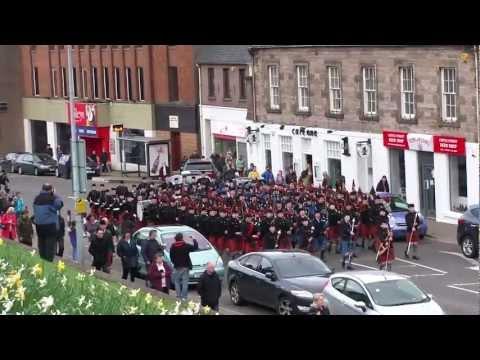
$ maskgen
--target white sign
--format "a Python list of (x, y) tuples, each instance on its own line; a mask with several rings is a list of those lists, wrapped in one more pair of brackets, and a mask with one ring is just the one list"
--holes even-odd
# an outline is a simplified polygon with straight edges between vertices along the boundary
[(370, 154), (370, 147), (368, 144), (364, 143), (360, 143), (358, 144), (357, 145), (357, 153), (360, 158), (367, 158)]
[(179, 128), (179, 117), (176, 115), (170, 115), (169, 118), (169, 124), (170, 128), (174, 128), (177, 129)]
[(211, 130), (213, 134), (230, 136), (240, 138), (246, 138), (247, 134), (246, 126), (233, 123), (229, 123), (218, 121), (211, 121)]
[(421, 151), (432, 152), (434, 151), (433, 140), (433, 136), (431, 135), (419, 134), (408, 134), (407, 137), (409, 148), (411, 150)]

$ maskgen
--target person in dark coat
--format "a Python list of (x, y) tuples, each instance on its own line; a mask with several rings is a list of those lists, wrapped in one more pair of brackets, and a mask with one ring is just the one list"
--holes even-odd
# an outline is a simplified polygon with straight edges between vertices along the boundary
[(104, 148), (100, 156), (100, 161), (102, 165), (102, 172), (109, 172), (108, 164), (109, 156), (109, 155), (105, 149)]
[(94, 267), (98, 270), (102, 270), (104, 272), (108, 272), (108, 268), (107, 263), (108, 257), (109, 245), (108, 241), (104, 236), (105, 231), (99, 228), (96, 232), (92, 238), (88, 251), (93, 257), (92, 267)]
[(135, 281), (138, 265), (138, 259), (139, 253), (136, 244), (131, 239), (131, 233), (127, 232), (124, 236), (119, 242), (117, 246), (117, 255), (120, 257), (122, 265), (122, 279), (127, 279), (129, 274), (130, 274), (131, 283)]
[(325, 301), (325, 296), (321, 293), (315, 293), (313, 297), (313, 302), (310, 308), (310, 314), (313, 315), (330, 315), (330, 312)]
[(388, 181), (386, 176), (384, 175), (380, 181), (378, 183), (376, 187), (376, 191), (379, 192), (385, 192), (389, 193), (390, 192), (389, 185)]
[(65, 221), (63, 217), (62, 217), (60, 213), (58, 217), (59, 219), (59, 227), (57, 231), (56, 244), (57, 242), (57, 250), (56, 255), (60, 257), (63, 257), (64, 249), (65, 226)]
[(207, 306), (216, 311), (218, 311), (219, 304), (219, 300), (221, 296), (221, 290), (222, 288), (221, 281), (218, 275), (215, 271), (215, 266), (212, 262), (208, 262), (206, 271), (202, 275), (198, 284), (197, 289), (201, 299), (201, 304), (203, 307)]
[(147, 277), (150, 282), (152, 288), (163, 292), (168, 294), (170, 289), (171, 283), (172, 270), (170, 266), (167, 262), (163, 260), (163, 254), (160, 252), (155, 255), (154, 260), (148, 268), (148, 273)]
[(278, 239), (278, 235), (276, 232), (276, 228), (274, 223), (272, 222), (269, 226), (268, 231), (262, 238), (263, 240), (264, 250), (271, 250), (275, 249), (278, 245), (277, 241)]
[(28, 209), (25, 209), (19, 219), (18, 229), (18, 233), (19, 241), (24, 244), (30, 246), (32, 246), (33, 231), (33, 225), (31, 217)]
[(186, 300), (188, 295), (188, 290), (189, 272), (192, 268), (192, 263), (190, 257), (190, 253), (198, 249), (198, 242), (192, 238), (194, 244), (192, 245), (185, 242), (182, 233), (177, 233), (175, 236), (175, 240), (170, 249), (170, 258), (174, 267), (173, 275), (177, 299)]
[(152, 229), (149, 233), (149, 237), (147, 241), (143, 244), (141, 252), (147, 269), (149, 268), (150, 264), (154, 262), (155, 256), (158, 252), (163, 251), (163, 250), (160, 244), (158, 243), (157, 238), (157, 231)]

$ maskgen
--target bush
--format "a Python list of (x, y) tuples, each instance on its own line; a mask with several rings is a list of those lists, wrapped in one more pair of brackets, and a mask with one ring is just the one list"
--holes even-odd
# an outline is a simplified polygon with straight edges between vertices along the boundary
[(200, 305), (192, 302), (186, 304), (176, 303), (168, 299), (155, 297), (139, 289), (130, 289), (118, 283), (99, 279), (94, 276), (94, 270), (87, 274), (67, 266), (61, 260), (56, 263), (45, 262), (36, 255), (35, 250), (29, 252), (17, 244), (7, 243), (0, 239), (0, 312), (3, 316), (7, 314), (28, 315), (177, 315), (190, 315), (209, 313), (208, 309), (201, 309)]

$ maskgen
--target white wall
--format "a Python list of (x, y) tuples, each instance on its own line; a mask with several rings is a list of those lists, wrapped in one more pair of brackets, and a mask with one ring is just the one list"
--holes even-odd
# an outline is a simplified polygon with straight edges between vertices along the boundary
[[(375, 134), (378, 136), (372, 137), (371, 143), (372, 159), (373, 185), (375, 188), (377, 184), (384, 175), (387, 176), (388, 183), (391, 183), (390, 176), (390, 163), (389, 150), (383, 144), (383, 139), (382, 134), (379, 135)], [(370, 191), (370, 189), (367, 190)]]
[(28, 152), (32, 152), (32, 142), (31, 125), (31, 121), (28, 119), (24, 119), (24, 133), (25, 151)]
[(467, 186), (468, 204), (469, 206), (479, 204), (480, 192), (480, 188), (479, 157), (479, 143), (466, 143), (466, 157), (467, 179)]
[(435, 206), (437, 221), (441, 221), (450, 223), (455, 222), (456, 218), (454, 214), (450, 211), (450, 177), (449, 156), (446, 154), (434, 153), (435, 198)]
[[(418, 156), (417, 151), (405, 150), (405, 164), (406, 196), (407, 202), (415, 205), (416, 209), (420, 208), (419, 178), (418, 163)], [(374, 170), (375, 168), (375, 162), (374, 164)]]

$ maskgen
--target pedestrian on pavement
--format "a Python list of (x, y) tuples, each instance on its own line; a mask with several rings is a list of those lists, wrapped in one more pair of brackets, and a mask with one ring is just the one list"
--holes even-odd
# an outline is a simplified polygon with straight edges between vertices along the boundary
[(108, 274), (108, 267), (107, 263), (108, 259), (109, 245), (108, 240), (104, 237), (105, 231), (99, 228), (94, 235), (91, 240), (90, 245), (88, 251), (92, 255), (93, 259), (92, 265), (96, 270), (100, 270)]
[(160, 252), (163, 251), (162, 247), (157, 240), (157, 232), (156, 230), (152, 230), (149, 232), (149, 236), (147, 240), (142, 246), (141, 250), (141, 254), (144, 260), (146, 267), (147, 271), (151, 263), (153, 263), (155, 259), (155, 255)]
[(222, 286), (221, 280), (215, 270), (215, 266), (212, 262), (208, 262), (207, 267), (205, 271), (202, 275), (197, 286), (197, 289), (201, 299), (201, 304), (204, 308), (207, 306), (216, 311), (218, 311), (219, 307), (219, 300), (221, 296)]
[(109, 222), (107, 218), (103, 217), (99, 223), (99, 228), (104, 231), (104, 237), (108, 243), (107, 262), (106, 266), (108, 270), (107, 272), (109, 273), (113, 262), (113, 255), (115, 252), (115, 243), (117, 238), (117, 234), (116, 230), (113, 225)]
[(16, 192), (14, 203), (15, 212), (18, 220), (25, 210), (25, 202), (20, 192)]
[(376, 191), (379, 192), (384, 192), (389, 193), (389, 184), (386, 176), (384, 175), (378, 183), (376, 187)]
[(170, 249), (170, 258), (174, 266), (173, 277), (177, 298), (183, 300), (187, 299), (188, 292), (189, 272), (192, 268), (192, 263), (190, 257), (190, 253), (198, 249), (198, 242), (190, 236), (193, 241), (193, 245), (186, 243), (182, 233), (177, 233), (175, 236), (175, 240)]
[(345, 215), (340, 225), (341, 229), (341, 244), (342, 264), (342, 268), (345, 269), (345, 266), (349, 270), (353, 270), (351, 263), (353, 252), (353, 243), (352, 238), (353, 232), (352, 225), (349, 220), (351, 220), (349, 215)]
[(330, 312), (327, 306), (327, 304), (325, 300), (325, 297), (323, 293), (317, 293), (313, 295), (313, 302), (310, 308), (310, 314), (313, 315), (330, 315)]
[(163, 252), (159, 252), (154, 256), (154, 260), (147, 269), (148, 273), (147, 277), (148, 277), (151, 287), (155, 289), (164, 293), (169, 294), (169, 292), (171, 285), (172, 270), (170, 265), (163, 259)]
[(405, 217), (405, 221), (407, 225), (407, 232), (406, 234), (407, 246), (404, 253), (406, 258), (409, 258), (409, 250), (411, 246), (413, 253), (412, 259), (419, 260), (418, 253), (418, 246), (419, 236), (418, 229), (422, 221), (419, 216), (415, 209), (414, 204), (408, 204), (408, 212)]
[(293, 167), (294, 166), (290, 166), (287, 174), (285, 180), (287, 185), (292, 184), (290, 183), (296, 184), (297, 182), (297, 175)]
[(50, 144), (47, 144), (46, 148), (45, 153), (51, 156), (52, 158), (53, 156), (53, 150)]
[(104, 173), (110, 172), (108, 165), (108, 163), (109, 157), (107, 152), (104, 148), (100, 156), (100, 161), (102, 165), (102, 172), (106, 172)]
[(65, 226), (65, 221), (60, 212), (59, 213), (58, 217), (59, 221), (59, 225), (56, 238), (56, 255), (59, 257), (63, 257), (64, 249)]
[(7, 239), (16, 240), (17, 238), (17, 219), (14, 208), (13, 207), (9, 207), (6, 212), (2, 215), (0, 216), (1, 218), (1, 235), (2, 237)]
[(69, 238), (72, 248), (72, 258), (74, 262), (78, 261), (78, 250), (77, 246), (76, 227), (76, 221), (71, 219), (71, 216), (68, 222), (68, 230)]
[(251, 165), (251, 169), (248, 174), (248, 178), (254, 181), (259, 180), (260, 180), (260, 176), (256, 168), (257, 167), (252, 164)]
[(264, 172), (263, 172), (261, 176), (263, 180), (265, 183), (270, 184), (274, 183), (275, 179), (274, 180), (274, 176), (269, 166), (266, 166), (266, 168)]
[(34, 215), (34, 222), (36, 227), (36, 231), (38, 239), (38, 244), (39, 254), (42, 259), (52, 262), (54, 258), (55, 254), (56, 237), (59, 224), (58, 212), (63, 206), (63, 200), (56, 194), (52, 185), (45, 183), (42, 187), (41, 191), (35, 198), (33, 203)]
[(7, 191), (9, 182), (10, 182), (7, 174), (5, 170), (2, 170), (0, 173), (0, 190), (2, 185), (3, 185), (5, 191)]
[(137, 273), (138, 263), (138, 259), (139, 253), (136, 244), (131, 239), (131, 233), (127, 232), (119, 242), (117, 246), (117, 255), (120, 257), (122, 265), (122, 279), (127, 280), (129, 273), (130, 275), (131, 282), (134, 282)]
[(58, 162), (63, 155), (63, 152), (60, 145), (57, 145), (56, 153), (57, 159)]
[(94, 215), (90, 214), (86, 217), (85, 227), (85, 231), (90, 240), (96, 232), (97, 228), (98, 230), (99, 225)]
[(278, 185), (284, 185), (285, 183), (285, 179), (283, 175), (283, 171), (281, 170), (280, 169), (277, 173), (275, 182), (277, 186)]
[(18, 222), (18, 231), (19, 241), (24, 244), (30, 246), (32, 246), (33, 231), (33, 225), (30, 214), (28, 209), (25, 209), (21, 215)]
[(236, 161), (236, 169), (239, 174), (240, 177), (243, 177), (244, 174), (243, 174), (245, 167), (245, 161), (243, 159), (242, 155), (239, 155), (238, 159)]

